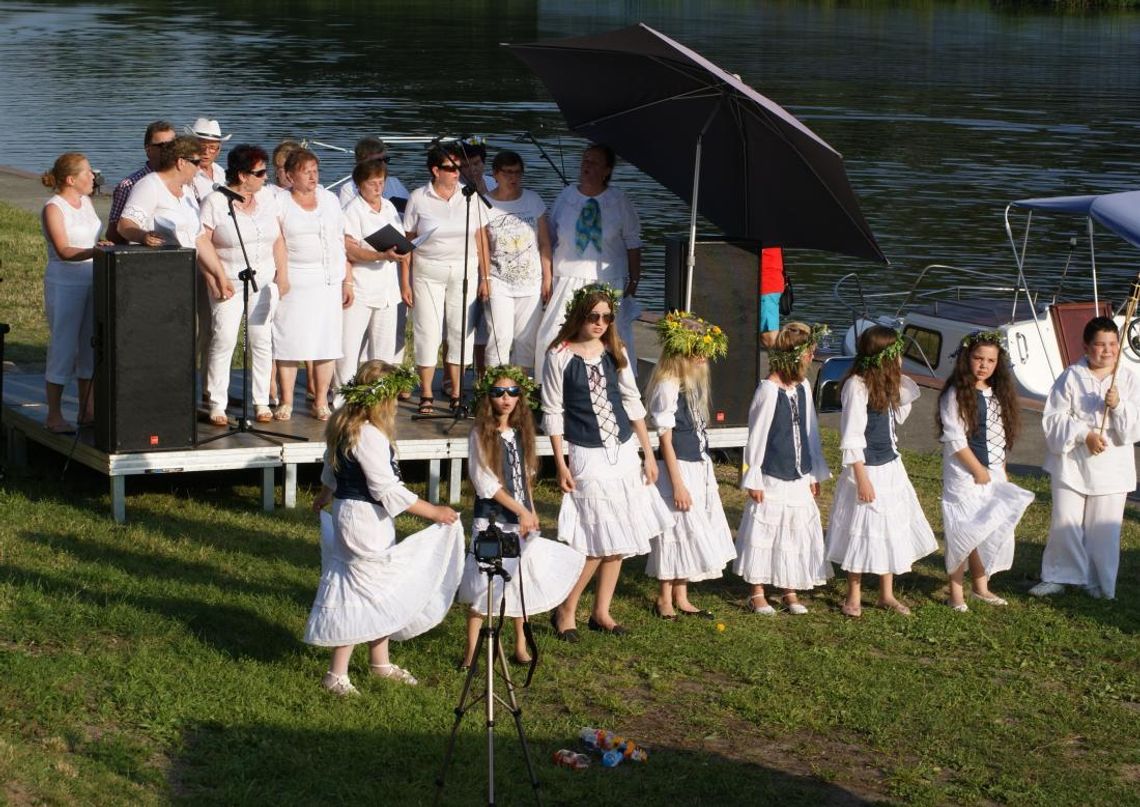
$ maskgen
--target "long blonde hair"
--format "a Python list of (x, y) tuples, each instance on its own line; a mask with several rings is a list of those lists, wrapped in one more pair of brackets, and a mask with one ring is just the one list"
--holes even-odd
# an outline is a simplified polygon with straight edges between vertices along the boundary
[[(369, 407), (347, 402), (333, 413), (326, 427), (326, 442), (329, 448), (334, 470), (339, 470), (339, 454), (348, 455), (357, 444), (361, 427), (366, 423), (370, 423), (382, 432), (391, 443), (395, 444), (395, 417), (397, 405), (396, 396), (377, 401)], [(359, 367), (355, 377), (355, 384), (371, 384), (392, 372), (395, 368), (380, 360), (370, 360)]]
[(685, 395), (691, 414), (707, 422), (711, 403), (711, 392), (709, 364), (675, 354), (667, 354), (663, 352), (652, 374), (646, 389), (645, 398), (651, 400), (659, 384), (665, 381), (676, 381)]

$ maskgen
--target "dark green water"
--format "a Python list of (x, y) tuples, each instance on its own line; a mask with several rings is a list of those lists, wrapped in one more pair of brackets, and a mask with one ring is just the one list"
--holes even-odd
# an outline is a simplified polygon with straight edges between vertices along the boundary
[[(791, 255), (801, 314), (838, 319), (830, 284), (844, 271), (863, 270), (877, 286), (896, 287), (926, 262), (948, 262), (1007, 274), (1013, 268), (1000, 217), (1006, 201), (1033, 196), (1140, 188), (1140, 15), (1119, 13), (1079, 16), (1001, 12), (979, 2), (939, 3), (674, 2), (670, 3), (516, 2), (399, 3), (389, 2), (200, 2), (73, 3), (0, 3), (0, 162), (39, 171), (64, 150), (82, 149), (111, 181), (142, 163), (141, 133), (149, 119), (167, 117), (182, 125), (201, 115), (218, 118), (234, 139), (271, 145), (285, 135), (348, 147), (363, 133), (389, 137), (473, 133), (487, 136), (491, 148), (515, 148), (528, 159), (528, 183), (551, 202), (561, 183), (519, 134), (532, 131), (573, 177), (582, 143), (569, 135), (542, 85), (500, 43), (589, 33), (643, 21), (702, 53), (790, 110), (843, 154), (868, 220), (894, 266), (890, 269), (809, 251)], [(632, 195), (642, 215), (650, 279), (643, 293), (652, 308), (665, 235), (686, 229), (687, 207), (651, 180), (625, 165), (615, 178)], [(1059, 272), (1065, 239), (1079, 229), (1076, 221), (1043, 229), (1031, 248), (1031, 267), (1040, 279)], [(1103, 237), (1097, 254), (1117, 296), (1139, 265), (1134, 251)], [(397, 147), (392, 168), (410, 187), (423, 182), (422, 146)], [(322, 150), (322, 179), (329, 183), (348, 172), (350, 162), (335, 151)]]

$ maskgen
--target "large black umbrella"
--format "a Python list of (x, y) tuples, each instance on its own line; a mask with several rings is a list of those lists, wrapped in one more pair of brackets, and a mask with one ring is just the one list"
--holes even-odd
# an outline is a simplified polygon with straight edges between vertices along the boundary
[(887, 262), (865, 220), (847, 178), (841, 155), (784, 109), (695, 52), (643, 24), (601, 34), (507, 46), (542, 78), (573, 131), (594, 141), (608, 144), (622, 157), (692, 204), (688, 281), (691, 285), (697, 210), (730, 236), (757, 240), (766, 245), (816, 249)]

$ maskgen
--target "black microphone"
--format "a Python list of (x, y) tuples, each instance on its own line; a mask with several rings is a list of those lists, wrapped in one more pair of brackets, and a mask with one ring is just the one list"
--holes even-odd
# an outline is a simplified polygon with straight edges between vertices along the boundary
[(233, 202), (245, 202), (245, 197), (241, 194), (219, 183), (214, 183), (212, 187), (213, 190), (219, 192), (228, 199)]

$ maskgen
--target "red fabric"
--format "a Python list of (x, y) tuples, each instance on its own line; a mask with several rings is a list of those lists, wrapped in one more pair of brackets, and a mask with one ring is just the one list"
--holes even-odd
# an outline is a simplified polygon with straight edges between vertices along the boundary
[(761, 249), (760, 264), (760, 294), (780, 293), (785, 290), (783, 275), (783, 256), (781, 247), (770, 247)]

